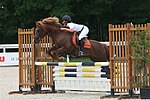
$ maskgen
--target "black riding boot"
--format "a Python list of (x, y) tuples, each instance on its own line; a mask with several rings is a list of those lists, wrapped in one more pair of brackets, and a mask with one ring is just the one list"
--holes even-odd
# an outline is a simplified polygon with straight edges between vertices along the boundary
[(80, 52), (79, 53), (81, 57), (83, 54), (84, 47), (85, 39), (86, 38), (83, 38), (79, 41), (80, 45)]

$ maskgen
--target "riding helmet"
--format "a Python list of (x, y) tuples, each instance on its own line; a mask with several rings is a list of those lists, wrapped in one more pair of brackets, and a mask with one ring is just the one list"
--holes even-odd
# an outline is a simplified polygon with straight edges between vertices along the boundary
[(71, 17), (67, 15), (66, 15), (62, 17), (62, 21), (66, 20), (67, 21), (71, 22)]

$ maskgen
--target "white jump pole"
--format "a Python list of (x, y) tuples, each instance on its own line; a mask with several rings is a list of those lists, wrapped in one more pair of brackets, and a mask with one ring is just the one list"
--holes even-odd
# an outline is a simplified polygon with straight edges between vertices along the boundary
[(69, 55), (67, 55), (67, 62), (69, 63), (70, 62)]

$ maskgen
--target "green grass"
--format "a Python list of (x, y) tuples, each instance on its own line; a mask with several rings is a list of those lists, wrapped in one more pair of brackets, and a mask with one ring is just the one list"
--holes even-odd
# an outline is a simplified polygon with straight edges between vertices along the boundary
[[(70, 58), (70, 62), (91, 62), (90, 58), (86, 57), (81, 57), (77, 58)], [(63, 62), (67, 62), (67, 60), (63, 60), (65, 61), (61, 61)], [(58, 62), (58, 60), (55, 60), (55, 62)]]
[(81, 57), (79, 58), (72, 58), (71, 57), (70, 62), (91, 62), (90, 58), (86, 57)]

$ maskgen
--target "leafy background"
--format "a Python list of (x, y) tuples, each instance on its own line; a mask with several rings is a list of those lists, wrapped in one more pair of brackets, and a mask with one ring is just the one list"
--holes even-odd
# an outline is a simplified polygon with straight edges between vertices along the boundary
[(80, 24), (84, 24), (88, 26), (90, 30), (89, 37), (90, 39), (94, 39), (100, 41), (108, 41), (108, 24), (124, 24), (132, 22), (134, 24), (146, 23), (150, 22), (150, 0), (98, 0), (1, 0), (0, 3), (0, 44), (14, 43), (18, 43), (17, 34), (18, 28), (30, 28), (35, 27), (35, 22), (49, 16), (55, 16), (61, 19), (62, 16), (66, 14), (70, 15), (72, 17), (73, 21)]

